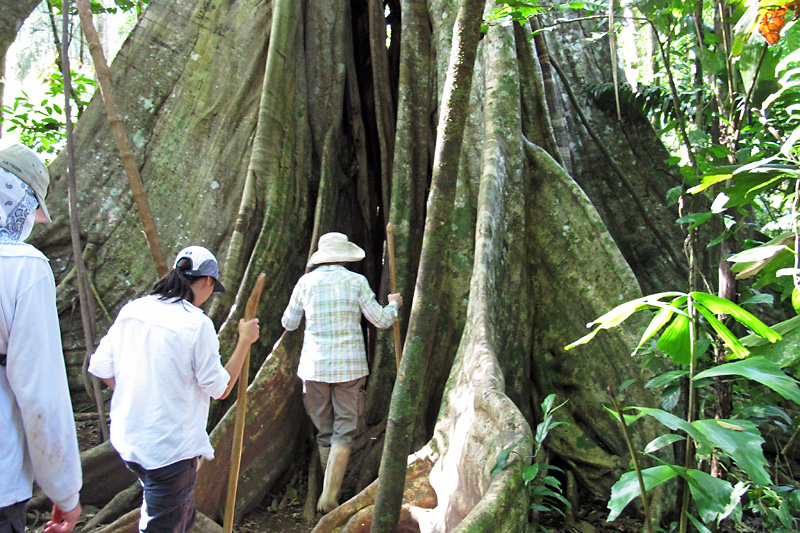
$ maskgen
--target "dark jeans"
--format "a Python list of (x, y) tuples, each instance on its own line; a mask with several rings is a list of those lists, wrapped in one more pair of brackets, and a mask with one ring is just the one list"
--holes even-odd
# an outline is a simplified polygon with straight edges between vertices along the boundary
[(191, 530), (195, 522), (196, 512), (193, 490), (196, 480), (198, 459), (194, 458), (180, 461), (158, 469), (148, 470), (136, 463), (126, 462), (127, 467), (138, 477), (143, 487), (144, 494), (139, 525), (139, 531), (149, 533), (185, 533)]
[(4, 507), (0, 507), (0, 533), (24, 533), (26, 524), (26, 508), (27, 500)]

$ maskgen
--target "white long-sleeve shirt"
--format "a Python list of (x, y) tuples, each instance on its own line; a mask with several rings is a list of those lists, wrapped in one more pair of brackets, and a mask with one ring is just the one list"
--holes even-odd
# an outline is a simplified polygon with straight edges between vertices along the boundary
[(29, 244), (0, 244), (0, 353), (7, 354), (6, 366), (0, 366), (0, 508), (31, 498), (34, 479), (48, 497), (63, 510), (69, 511), (78, 504), (82, 478), (77, 439), (63, 356), (56, 305), (54, 277), (46, 257)]
[(115, 379), (110, 412), (110, 442), (124, 460), (137, 463), (146, 469), (155, 469), (201, 455), (212, 460), (214, 453), (206, 429), (210, 398), (219, 398), (226, 391), (230, 376), (221, 364), (218, 339), (212, 321), (201, 310), (185, 300), (158, 300), (159, 296), (151, 295), (135, 300), (125, 305), (90, 360), (89, 372), (102, 379)]

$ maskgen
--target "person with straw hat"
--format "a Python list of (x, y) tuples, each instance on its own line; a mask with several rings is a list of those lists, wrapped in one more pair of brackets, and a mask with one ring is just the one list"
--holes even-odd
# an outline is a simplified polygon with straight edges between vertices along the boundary
[(51, 222), (45, 200), (50, 179), (48, 170), (33, 150), (19, 143), (4, 143), (0, 147), (0, 284), (0, 452), (0, 533), (21, 533), (25, 530), (26, 504), (31, 497), (34, 480), (53, 503), (52, 517), (45, 527), (46, 533), (68, 533), (73, 530), (81, 513), (79, 498), (82, 480), (77, 438), (61, 342), (54, 275), (44, 254), (25, 241), (30, 234), (35, 222)]
[(314, 269), (300, 278), (292, 293), (290, 301), (282, 317), (282, 325), (289, 331), (297, 329), (305, 315), (304, 340), (297, 373), (303, 382), (303, 397), (305, 408), (317, 430), (317, 442), (324, 474), (323, 490), (318, 502), (318, 510), (326, 513), (338, 506), (339, 492), (349, 458), (351, 445), (357, 430), (359, 415), (359, 400), (369, 371), (361, 324), (362, 313), (375, 327), (388, 328), (397, 320), (399, 307), (404, 303), (400, 294), (388, 294), (388, 306), (380, 306), (365, 276), (349, 271), (344, 264), (364, 259), (366, 252), (341, 233), (333, 232), (320, 236), (317, 250), (308, 261), (308, 267)]

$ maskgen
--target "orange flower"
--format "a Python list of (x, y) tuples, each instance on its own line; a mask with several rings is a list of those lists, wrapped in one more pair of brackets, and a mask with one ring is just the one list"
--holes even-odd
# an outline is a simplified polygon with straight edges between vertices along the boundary
[(796, 0), (785, 7), (773, 10), (767, 10), (764, 15), (759, 24), (759, 31), (765, 39), (771, 45), (776, 44), (780, 38), (780, 33), (785, 24), (786, 7), (796, 4), (800, 4), (800, 0)]

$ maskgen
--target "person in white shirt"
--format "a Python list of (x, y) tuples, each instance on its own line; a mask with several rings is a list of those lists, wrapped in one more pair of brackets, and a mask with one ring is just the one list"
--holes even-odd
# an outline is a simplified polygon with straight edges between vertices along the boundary
[(55, 292), (55, 280), (47, 259), (39, 250), (23, 241), (30, 235), (34, 222), (51, 222), (44, 202), (49, 182), (48, 169), (33, 151), (19, 143), (4, 143), (0, 148), (0, 292), (0, 533), (21, 533), (25, 530), (26, 503), (31, 498), (33, 479), (53, 503), (52, 516), (45, 529), (46, 533), (70, 533), (82, 513), (79, 499), (82, 477), (76, 432), (61, 342)]
[(247, 350), (259, 337), (258, 319), (238, 321), (239, 338), (231, 358), (225, 366), (221, 364), (218, 339), (212, 322), (199, 307), (215, 292), (223, 291), (216, 259), (211, 252), (201, 246), (191, 246), (178, 253), (172, 270), (156, 284), (150, 295), (134, 300), (123, 307), (90, 361), (89, 372), (105, 381), (113, 390), (110, 412), (110, 441), (126, 464), (138, 477), (144, 489), (139, 530), (145, 532), (186, 532), (193, 526), (196, 514), (193, 492), (199, 456), (211, 461), (215, 455), (206, 430), (210, 398), (223, 399), (229, 394), (238, 378)]

